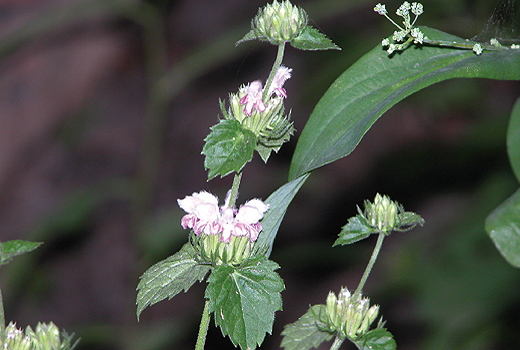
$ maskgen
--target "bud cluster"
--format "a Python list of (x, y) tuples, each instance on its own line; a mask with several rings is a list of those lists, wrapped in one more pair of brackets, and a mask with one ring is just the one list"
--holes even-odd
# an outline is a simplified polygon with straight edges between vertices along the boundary
[(377, 317), (379, 310), (379, 305), (370, 306), (370, 300), (367, 298), (363, 298), (359, 295), (352, 295), (347, 288), (342, 288), (337, 296), (334, 292), (329, 292), (326, 302), (326, 315), (319, 315), (318, 317), (321, 322), (326, 325), (326, 331), (337, 334), (341, 338), (347, 338), (355, 340), (367, 333), (371, 325)]
[(305, 11), (301, 8), (292, 4), (287, 0), (280, 3), (276, 0), (274, 2), (259, 9), (259, 11), (252, 21), (252, 30), (256, 37), (262, 40), (266, 40), (275, 45), (290, 41), (300, 35), (300, 34), (306, 26), (308, 21), (308, 17)]
[(384, 195), (382, 196), (377, 192), (373, 204), (366, 200), (365, 205), (365, 216), (369, 225), (380, 232), (389, 233), (400, 226), (401, 220), (399, 215), (401, 211), (399, 205), (391, 200), (388, 196)]
[(16, 324), (10, 323), (5, 330), (5, 335), (3, 339), (0, 336), (0, 349), (17, 350), (69, 350), (75, 347), (71, 345), (69, 336), (65, 334), (62, 340), (60, 337), (60, 333), (58, 327), (52, 322), (48, 324), (42, 323), (38, 323), (34, 331), (29, 325), (24, 332), (20, 329), (16, 328)]

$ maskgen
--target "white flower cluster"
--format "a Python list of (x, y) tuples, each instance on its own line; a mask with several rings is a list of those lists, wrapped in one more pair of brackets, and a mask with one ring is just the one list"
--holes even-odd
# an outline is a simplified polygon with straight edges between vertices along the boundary
[(181, 220), (182, 227), (192, 229), (196, 236), (201, 234), (210, 235), (220, 235), (220, 241), (226, 243), (230, 242), (231, 236), (247, 236), (251, 242), (255, 242), (262, 229), (262, 226), (259, 221), (263, 218), (264, 213), (269, 209), (269, 205), (258, 199), (253, 199), (247, 202), (238, 209), (229, 207), (229, 193), (225, 205), (221, 207), (218, 206), (218, 198), (209, 192), (201, 191), (185, 197), (184, 199), (178, 199), (179, 206), (187, 213)]

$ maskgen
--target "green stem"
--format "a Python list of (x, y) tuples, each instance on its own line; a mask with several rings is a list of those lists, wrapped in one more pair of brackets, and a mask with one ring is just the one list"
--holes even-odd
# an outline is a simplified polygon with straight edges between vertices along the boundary
[(241, 180), (242, 175), (242, 171), (235, 173), (231, 190), (230, 198), (229, 203), (229, 207), (233, 208), (235, 205), (238, 195), (238, 191)]
[(267, 95), (275, 75), (282, 62), (284, 54), (285, 44), (285, 42), (284, 42), (280, 44), (279, 43), (278, 48), (277, 57), (274, 63), (264, 88), (262, 99), (265, 101), (268, 97)]
[[(474, 46), (476, 42), (467, 42), (469, 43), (458, 42), (439, 40), (432, 40), (428, 38), (423, 39), (423, 43), (429, 45), (434, 46), (454, 48), (463, 49), (473, 50)], [(506, 46), (495, 46), (490, 44), (480, 43), (483, 50), (496, 51), (511, 49)]]
[(4, 339), (5, 327), (6, 327), (5, 323), (5, 319), (3, 303), (2, 295), (0, 289), (0, 339)]
[(383, 241), (385, 237), (385, 233), (381, 232), (380, 231), (376, 245), (372, 253), (372, 255), (366, 268), (359, 284), (354, 294), (355, 297), (355, 295), (359, 296), (374, 265), (378, 255), (381, 249)]
[(197, 339), (195, 350), (203, 350), (204, 348), (210, 320), (209, 301), (210, 300), (206, 300), (203, 312), (199, 329), (199, 333)]
[(335, 350), (339, 349), (339, 348), (345, 339), (344, 338), (336, 337), (333, 343), (330, 348), (330, 350)]

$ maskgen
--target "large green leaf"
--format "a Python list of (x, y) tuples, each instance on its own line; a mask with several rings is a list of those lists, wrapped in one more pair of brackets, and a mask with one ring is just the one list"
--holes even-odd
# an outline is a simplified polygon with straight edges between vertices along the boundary
[(520, 97), (516, 102), (512, 112), (508, 128), (507, 137), (507, 149), (511, 165), (517, 179), (520, 181)]
[(138, 285), (137, 306), (137, 318), (146, 307), (154, 304), (167, 298), (172, 298), (183, 290), (186, 291), (197, 281), (201, 281), (210, 270), (210, 266), (199, 264), (195, 258), (195, 253), (190, 243), (186, 243), (177, 253), (164, 260), (157, 263), (148, 269), (142, 276)]
[(371, 331), (364, 335), (360, 341), (356, 341), (357, 347), (361, 350), (396, 350), (397, 346), (392, 334), (383, 328), (379, 328)]
[[(520, 50), (508, 49), (497, 51), (485, 51), (482, 55), (477, 55), (471, 51), (444, 47), (413, 46), (400, 53), (389, 55), (378, 44), (374, 49), (361, 58), (341, 75), (332, 85), (317, 104), (299, 139), (291, 165), (289, 180), (294, 179), (305, 173), (346, 156), (354, 149), (371, 126), (383, 113), (402, 99), (419, 90), (438, 82), (453, 78), (487, 78), (503, 80), (520, 80)], [(464, 39), (429, 28), (420, 28), (429, 39), (468, 43)]]
[(259, 236), (259, 237), (255, 244), (255, 252), (265, 252), (266, 258), (270, 255), (275, 238), (284, 216), (290, 203), (308, 177), (310, 175), (305, 175), (287, 183), (274, 192), (264, 201), (271, 206), (264, 216), (261, 223), (263, 229)]
[(320, 326), (321, 322), (315, 316), (326, 312), (325, 305), (312, 305), (307, 312), (294, 323), (286, 325), (282, 333), (283, 339), (281, 343), (281, 347), (287, 350), (308, 350), (314, 348), (318, 348), (322, 342), (331, 340), (334, 335), (323, 330), (325, 325)]
[(217, 266), (212, 272), (208, 280), (209, 284), (206, 290), (206, 297), (210, 302), (210, 311), (214, 313), (215, 321), (221, 328), (223, 335), (228, 335), (235, 346), (238, 344), (243, 350), (254, 349), (262, 343), (266, 333), (271, 334), (274, 321), (274, 313), (282, 308), (281, 292), (284, 288), (284, 284), (281, 278), (274, 270), (278, 269), (279, 265), (263, 257), (254, 260), (245, 266), (238, 268), (226, 265)]
[(508, 199), (493, 211), (486, 219), (485, 228), (499, 251), (510, 264), (516, 267), (520, 267), (520, 188)]

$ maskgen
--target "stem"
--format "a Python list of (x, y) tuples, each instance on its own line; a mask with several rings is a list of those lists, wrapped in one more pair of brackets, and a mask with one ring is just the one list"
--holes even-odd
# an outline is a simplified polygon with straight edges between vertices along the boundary
[(359, 296), (361, 293), (361, 291), (364, 286), (374, 264), (381, 249), (383, 241), (385, 237), (385, 233), (381, 232), (380, 231), (376, 245), (372, 253), (372, 255), (366, 268), (359, 284), (354, 294)]
[[(476, 42), (461, 43), (463, 42), (456, 42), (441, 40), (432, 40), (428, 38), (423, 39), (423, 43), (433, 46), (445, 47), (472, 50)], [(484, 50), (497, 51), (511, 49), (506, 46), (495, 46), (490, 44), (480, 43)]]
[(0, 289), (0, 335), (1, 339), (4, 339), (5, 327), (6, 327), (5, 323), (5, 319), (3, 303), (2, 295)]
[(228, 204), (230, 208), (234, 208), (238, 195), (238, 190), (241, 180), (242, 175), (242, 171), (235, 173), (231, 190), (230, 199)]
[(279, 43), (278, 48), (277, 57), (274, 63), (264, 88), (262, 99), (265, 101), (266, 100), (268, 96), (267, 95), (272, 82), (277, 71), (281, 64), (283, 59), (285, 46), (285, 42), (284, 42), (280, 44)]
[(333, 343), (330, 348), (330, 350), (335, 350), (339, 349), (339, 348), (345, 339), (336, 336), (336, 337)]
[(204, 348), (205, 343), (209, 325), (210, 319), (209, 304), (209, 300), (206, 300), (199, 328), (199, 333), (197, 339), (195, 350), (203, 350)]

